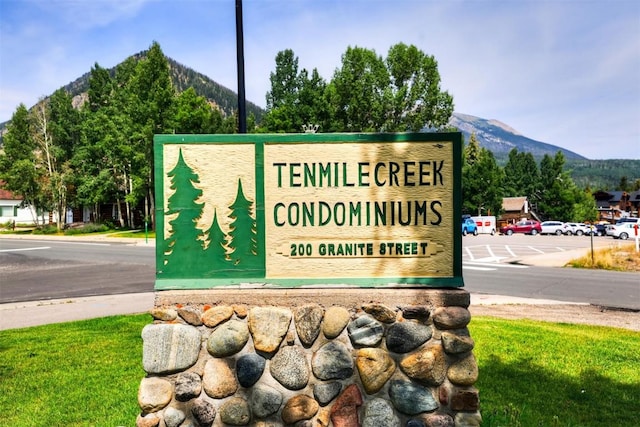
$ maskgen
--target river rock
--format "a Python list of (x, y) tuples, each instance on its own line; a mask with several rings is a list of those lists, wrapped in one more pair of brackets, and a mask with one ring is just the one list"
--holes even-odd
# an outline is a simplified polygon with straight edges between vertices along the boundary
[(407, 353), (417, 348), (431, 338), (432, 334), (431, 327), (415, 321), (407, 321), (395, 323), (388, 328), (386, 336), (386, 345), (388, 350), (395, 353)]
[(305, 347), (311, 346), (320, 333), (320, 327), (324, 313), (324, 309), (320, 306), (316, 304), (307, 304), (295, 309), (294, 314), (294, 320), (295, 326), (299, 339)]
[(186, 415), (183, 411), (178, 409), (174, 407), (168, 407), (163, 414), (163, 419), (166, 427), (179, 427), (181, 423), (186, 419)]
[(402, 314), (405, 319), (416, 319), (425, 322), (429, 319), (430, 315), (430, 311), (428, 307), (424, 306), (407, 306), (402, 308)]
[(426, 425), (424, 421), (420, 419), (416, 419), (414, 418), (407, 421), (406, 427), (426, 427)]
[(455, 427), (456, 425), (453, 418), (450, 415), (442, 413), (434, 413), (432, 414), (427, 414), (422, 416), (421, 419), (423, 420), (426, 427)]
[(401, 412), (408, 415), (415, 415), (424, 412), (434, 411), (439, 405), (429, 389), (412, 383), (408, 381), (398, 380), (393, 380), (390, 385), (389, 392), (390, 397), (393, 404), (396, 409)]
[(229, 366), (226, 360), (222, 359), (209, 359), (205, 365), (203, 379), (203, 387), (207, 395), (213, 398), (220, 399), (231, 395), (235, 393), (238, 387), (235, 375)]
[(188, 308), (178, 308), (178, 315), (186, 322), (194, 326), (200, 326), (203, 324), (202, 317), (202, 313), (195, 309), (187, 307)]
[(325, 406), (333, 400), (340, 392), (342, 388), (342, 384), (337, 381), (332, 381), (325, 383), (318, 383), (314, 384), (313, 389), (313, 393), (315, 398), (321, 406)]
[(337, 398), (330, 411), (330, 418), (333, 424), (333, 427), (359, 427), (358, 408), (363, 404), (361, 392), (355, 383), (347, 386), (341, 395)]
[(394, 360), (388, 354), (385, 350), (378, 348), (365, 348), (358, 350), (356, 356), (356, 365), (363, 385), (367, 394), (373, 394), (378, 392), (386, 383), (393, 374), (396, 367)]
[(250, 405), (251, 411), (255, 417), (264, 418), (276, 413), (282, 404), (283, 398), (282, 394), (277, 390), (265, 384), (259, 384), (252, 388), (251, 393)]
[(184, 402), (199, 396), (202, 389), (202, 382), (201, 378), (197, 373), (191, 372), (185, 372), (177, 375), (175, 382), (175, 394), (176, 400)]
[(277, 351), (289, 328), (292, 316), (291, 312), (287, 309), (275, 307), (255, 307), (249, 310), (248, 321), (249, 330), (253, 338), (254, 347), (258, 351), (271, 354)]
[(467, 389), (457, 389), (452, 393), (450, 405), (451, 409), (455, 411), (461, 411), (468, 412), (477, 411), (479, 408), (479, 394), (477, 389), (473, 388)]
[(357, 346), (368, 346), (372, 347), (378, 345), (382, 339), (384, 334), (384, 326), (370, 315), (363, 315), (350, 322), (347, 328), (348, 330), (349, 336), (353, 344)]
[(305, 387), (309, 380), (310, 371), (307, 365), (305, 352), (299, 346), (289, 346), (281, 349), (272, 359), (270, 365), (270, 370), (272, 377), (289, 390), (299, 390)]
[(312, 361), (312, 368), (314, 375), (318, 378), (323, 380), (340, 379), (345, 379), (353, 376), (353, 358), (349, 349), (343, 344), (337, 341), (332, 341), (322, 346), (313, 356)]
[(223, 305), (221, 306), (215, 306), (210, 308), (203, 313), (202, 317), (202, 321), (206, 326), (211, 328), (215, 327), (224, 322), (230, 319), (234, 312), (232, 307)]
[(215, 407), (213, 403), (204, 399), (200, 398), (194, 400), (191, 405), (191, 412), (196, 420), (200, 426), (210, 426), (213, 422), (216, 415), (216, 411)]
[(382, 426), (389, 427), (400, 427), (400, 419), (396, 416), (393, 408), (388, 401), (380, 398), (375, 398), (367, 403), (364, 414), (362, 427), (378, 427)]
[(173, 385), (171, 382), (161, 378), (155, 377), (142, 378), (142, 380), (138, 392), (138, 403), (143, 412), (156, 412), (167, 406), (170, 403), (173, 396)]
[(468, 356), (451, 364), (447, 372), (447, 376), (452, 383), (457, 385), (468, 386), (472, 385), (478, 380), (478, 368), (476, 360), (473, 354), (469, 354)]
[(447, 367), (446, 358), (443, 350), (440, 345), (433, 345), (422, 349), (403, 358), (400, 363), (401, 370), (409, 377), (432, 386), (440, 385), (444, 382), (447, 372)]
[(362, 307), (363, 311), (369, 314), (379, 321), (383, 323), (392, 323), (396, 321), (396, 312), (390, 308), (382, 304), (374, 303), (364, 304)]
[(144, 414), (138, 414), (136, 421), (136, 427), (157, 427), (160, 422), (160, 418), (154, 413), (148, 413)]
[(157, 307), (148, 311), (155, 320), (168, 321), (172, 321), (176, 319), (178, 315), (177, 311), (175, 309), (169, 308)]
[(259, 379), (262, 375), (265, 367), (266, 361), (263, 357), (255, 353), (248, 353), (238, 358), (236, 364), (236, 373), (240, 385), (246, 388), (253, 386)]
[(482, 418), (480, 413), (468, 413), (460, 412), (455, 415), (455, 427), (479, 427), (482, 422)]
[(471, 351), (474, 347), (474, 340), (470, 336), (466, 335), (460, 335), (452, 332), (446, 331), (448, 332), (443, 332), (441, 336), (442, 344), (446, 353), (452, 354), (456, 354), (465, 353)]
[(181, 324), (149, 324), (142, 329), (143, 349), (143, 367), (146, 372), (152, 374), (169, 374), (185, 370), (194, 365), (197, 360), (201, 346), (201, 334), (195, 327)]
[(220, 406), (219, 411), (221, 421), (226, 425), (239, 426), (244, 426), (249, 424), (251, 417), (249, 406), (246, 400), (239, 397), (234, 397), (227, 400)]
[(211, 333), (207, 342), (207, 349), (212, 356), (217, 357), (227, 357), (237, 353), (243, 348), (249, 339), (249, 331), (245, 322), (237, 320), (231, 320), (217, 328)]
[(323, 320), (322, 327), (322, 331), (326, 338), (332, 339), (338, 336), (347, 325), (350, 319), (350, 313), (345, 307), (333, 306), (326, 310)]
[(318, 412), (319, 406), (317, 402), (311, 397), (304, 395), (296, 395), (287, 401), (282, 410), (281, 416), (285, 424), (293, 424), (303, 420), (309, 420)]
[(436, 327), (443, 330), (465, 328), (471, 320), (470, 312), (466, 308), (462, 307), (453, 306), (451, 307), (440, 307), (436, 309), (433, 315), (433, 321)]

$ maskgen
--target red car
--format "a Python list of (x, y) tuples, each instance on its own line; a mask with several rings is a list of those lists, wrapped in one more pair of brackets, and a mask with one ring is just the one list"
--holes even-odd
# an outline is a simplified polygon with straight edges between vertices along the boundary
[(538, 221), (534, 220), (522, 220), (516, 223), (504, 226), (499, 229), (501, 234), (511, 235), (514, 233), (521, 233), (535, 235), (542, 231), (541, 225)]

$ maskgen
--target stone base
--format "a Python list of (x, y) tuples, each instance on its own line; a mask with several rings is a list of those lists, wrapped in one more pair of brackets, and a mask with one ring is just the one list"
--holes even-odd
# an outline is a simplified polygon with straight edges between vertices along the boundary
[(473, 386), (479, 374), (472, 351), (474, 344), (467, 328), (470, 318), (468, 293), (460, 289), (343, 289), (289, 289), (241, 290), (158, 291), (152, 315), (156, 321), (143, 329), (143, 366), (147, 375), (141, 382), (137, 399), (142, 410), (136, 425), (173, 427), (242, 425), (261, 426), (333, 426), (337, 427), (436, 426), (480, 426), (479, 393)]

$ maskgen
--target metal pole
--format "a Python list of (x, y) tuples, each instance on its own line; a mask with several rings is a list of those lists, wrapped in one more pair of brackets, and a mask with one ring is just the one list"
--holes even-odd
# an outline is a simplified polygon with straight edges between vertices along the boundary
[(242, 2), (242, 0), (236, 0), (236, 28), (237, 50), (237, 69), (238, 91), (238, 105), (239, 133), (246, 133), (246, 110), (245, 87), (244, 64), (243, 33)]

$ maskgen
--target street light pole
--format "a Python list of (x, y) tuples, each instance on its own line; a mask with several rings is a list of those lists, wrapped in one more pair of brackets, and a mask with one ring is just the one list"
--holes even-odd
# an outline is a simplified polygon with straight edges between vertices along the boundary
[(237, 50), (237, 69), (238, 91), (238, 105), (239, 133), (247, 133), (246, 122), (246, 107), (245, 86), (244, 63), (243, 34), (242, 0), (236, 0), (236, 28)]

